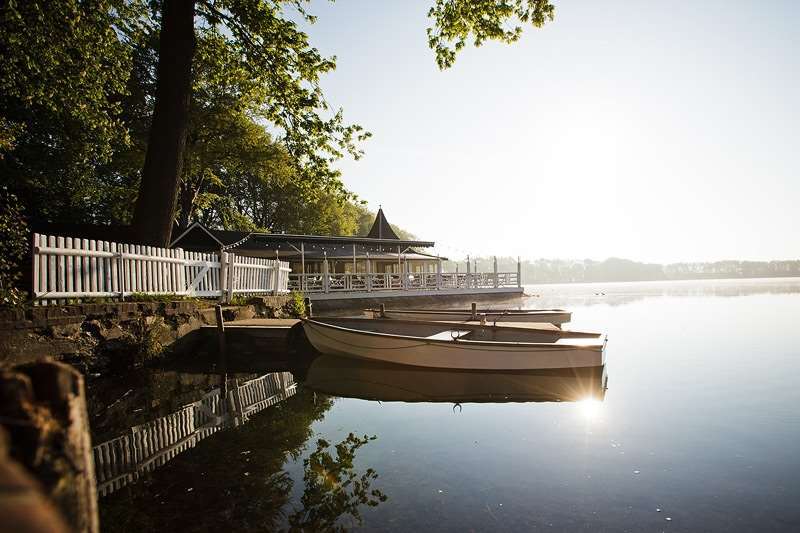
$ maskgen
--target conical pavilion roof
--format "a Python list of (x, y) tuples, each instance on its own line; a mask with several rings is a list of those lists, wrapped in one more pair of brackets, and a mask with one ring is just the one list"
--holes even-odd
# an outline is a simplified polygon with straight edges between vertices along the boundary
[(390, 239), (399, 240), (399, 238), (388, 222), (381, 208), (379, 208), (374, 222), (367, 236), (368, 238), (381, 239)]

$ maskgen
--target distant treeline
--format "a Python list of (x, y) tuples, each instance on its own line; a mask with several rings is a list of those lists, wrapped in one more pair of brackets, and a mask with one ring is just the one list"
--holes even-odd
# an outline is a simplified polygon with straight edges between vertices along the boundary
[[(588, 282), (645, 281), (729, 278), (787, 277), (800, 276), (800, 260), (776, 261), (765, 262), (732, 260), (713, 262), (675, 263), (666, 265), (651, 263), (644, 263), (618, 258), (610, 258), (603, 261), (550, 259), (524, 260), (521, 266), (523, 284), (545, 283)], [(517, 267), (516, 257), (498, 257), (498, 271), (516, 271)], [(479, 257), (472, 260), (477, 262), (478, 272), (491, 272), (493, 268), (493, 257)], [(460, 272), (466, 271), (466, 262), (447, 261), (445, 265), (445, 271), (455, 271), (457, 265)]]

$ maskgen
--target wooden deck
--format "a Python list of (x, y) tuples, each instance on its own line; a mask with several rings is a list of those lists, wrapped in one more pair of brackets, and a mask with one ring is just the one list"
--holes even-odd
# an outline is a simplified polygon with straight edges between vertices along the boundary
[[(288, 329), (301, 321), (298, 319), (277, 319), (256, 318), (252, 319), (249, 319), (225, 322), (225, 328), (246, 327), (273, 328)], [(208, 327), (216, 328), (216, 326), (203, 326)]]

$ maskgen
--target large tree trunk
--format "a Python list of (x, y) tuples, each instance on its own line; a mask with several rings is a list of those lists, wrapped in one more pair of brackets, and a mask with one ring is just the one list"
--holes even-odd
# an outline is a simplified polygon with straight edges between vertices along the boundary
[(191, 93), (191, 70), (193, 54), (195, 49), (194, 20), (194, 0), (163, 0), (162, 19), (155, 105), (141, 181), (133, 219), (133, 229), (139, 243), (160, 246), (169, 246), (171, 235), (176, 198), (183, 164), (183, 154), (186, 141)]

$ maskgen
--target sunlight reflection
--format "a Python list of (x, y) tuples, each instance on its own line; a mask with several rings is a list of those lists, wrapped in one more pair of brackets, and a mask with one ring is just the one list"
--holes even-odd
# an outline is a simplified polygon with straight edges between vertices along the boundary
[(590, 421), (594, 421), (599, 419), (602, 413), (602, 403), (600, 400), (590, 397), (578, 401), (577, 404), (579, 411), (586, 420)]

